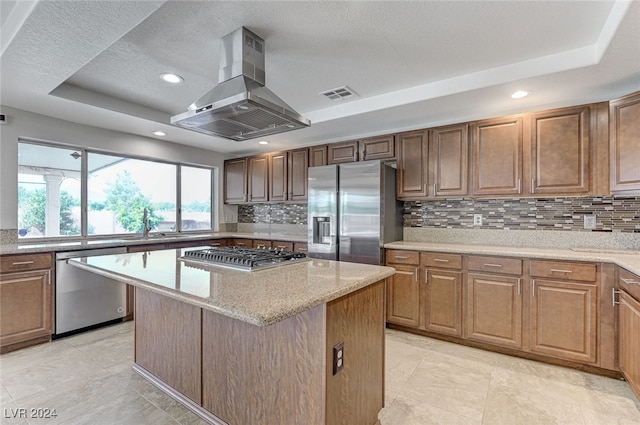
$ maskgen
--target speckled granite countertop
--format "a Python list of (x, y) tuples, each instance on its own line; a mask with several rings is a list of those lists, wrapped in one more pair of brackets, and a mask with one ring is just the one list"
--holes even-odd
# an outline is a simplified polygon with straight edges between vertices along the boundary
[(199, 234), (156, 236), (152, 236), (146, 239), (140, 238), (126, 238), (96, 239), (77, 241), (64, 241), (64, 240), (33, 243), (5, 244), (0, 245), (0, 255), (17, 253), (21, 254), (41, 252), (56, 252), (126, 246), (133, 246), (151, 244), (205, 240), (233, 238), (276, 240), (307, 243), (307, 236), (271, 233), (250, 233), (228, 232), (214, 232), (216, 233)]
[(172, 249), (141, 253), (132, 253), (82, 258), (69, 260), (69, 264), (139, 287), (230, 317), (260, 326), (267, 326), (360, 289), (394, 274), (395, 270), (390, 267), (312, 259), (302, 262), (252, 272), (238, 271), (207, 265), (195, 267), (178, 259), (182, 255), (183, 249)]
[(640, 251), (617, 249), (580, 248), (566, 249), (541, 248), (527, 247), (510, 247), (486, 245), (475, 245), (399, 241), (385, 244), (385, 248), (391, 249), (429, 251), (468, 254), (521, 257), (542, 259), (605, 262), (616, 264), (640, 276)]

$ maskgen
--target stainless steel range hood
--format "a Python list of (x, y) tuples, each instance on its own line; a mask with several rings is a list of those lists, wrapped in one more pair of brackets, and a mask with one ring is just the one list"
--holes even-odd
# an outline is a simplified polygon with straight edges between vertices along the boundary
[(191, 105), (189, 111), (172, 117), (171, 124), (206, 134), (241, 141), (276, 134), (309, 126), (310, 122), (299, 114), (265, 86), (264, 55), (265, 45), (264, 40), (245, 28), (241, 27), (223, 38), (223, 42), (219, 75), (219, 84)]

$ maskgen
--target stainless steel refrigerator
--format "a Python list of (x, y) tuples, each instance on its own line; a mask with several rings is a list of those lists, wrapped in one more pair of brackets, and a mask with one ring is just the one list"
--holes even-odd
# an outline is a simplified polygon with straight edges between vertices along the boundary
[(383, 264), (383, 244), (402, 239), (402, 205), (396, 199), (395, 169), (378, 161), (359, 162), (308, 168), (308, 257), (371, 264)]

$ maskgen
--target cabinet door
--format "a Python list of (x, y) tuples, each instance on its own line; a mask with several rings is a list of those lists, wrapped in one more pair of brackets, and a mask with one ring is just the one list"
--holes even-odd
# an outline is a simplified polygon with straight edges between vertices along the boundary
[(328, 164), (333, 164), (354, 162), (358, 162), (358, 141), (348, 141), (350, 142), (337, 143), (328, 145)]
[(619, 366), (625, 378), (639, 398), (640, 395), (640, 303), (624, 291), (620, 291), (619, 301), (618, 322), (618, 358)]
[(288, 154), (288, 199), (294, 201), (300, 201), (307, 200), (308, 175), (309, 159), (309, 149), (305, 148), (289, 151)]
[(518, 349), (522, 348), (522, 306), (521, 279), (514, 277), (469, 273), (467, 280), (467, 294), (466, 327), (465, 336), (470, 339)]
[(397, 162), (397, 197), (401, 199), (424, 198), (428, 197), (428, 191), (427, 186), (428, 182), (427, 173), (428, 151), (428, 131), (404, 133), (398, 135), (398, 146), (397, 150), (398, 154)]
[(393, 323), (414, 327), (419, 326), (419, 282), (418, 278), (419, 268), (410, 266), (400, 266), (392, 265), (396, 270), (395, 274), (387, 280), (387, 321)]
[(246, 158), (236, 159), (226, 160), (224, 163), (224, 203), (239, 203), (247, 201), (247, 162)]
[(248, 158), (248, 201), (255, 202), (259, 202), (268, 201), (268, 167), (269, 159), (268, 155), (257, 156)]
[(531, 193), (543, 193), (584, 194), (589, 192), (591, 179), (590, 166), (590, 106), (581, 106), (537, 113), (532, 115), (531, 159)]
[(472, 195), (516, 195), (521, 193), (523, 166), (523, 125), (521, 117), (507, 117), (496, 119), (484, 120), (472, 124), (473, 150), (472, 175), (473, 184)]
[(376, 137), (364, 139), (359, 141), (360, 156), (360, 160), (364, 161), (367, 160), (392, 159), (396, 158), (395, 143), (395, 135), (386, 135), (384, 136)]
[(286, 152), (280, 152), (276, 153), (269, 154), (269, 169), (268, 174), (269, 182), (268, 186), (269, 190), (269, 195), (268, 200), (273, 201), (282, 201), (287, 200), (287, 168), (288, 164)]
[(612, 193), (629, 193), (640, 194), (640, 92), (610, 102), (610, 189)]
[(596, 362), (597, 320), (597, 286), (593, 284), (536, 279), (532, 281), (531, 314), (531, 351), (569, 360), (592, 363)]
[(462, 272), (434, 269), (426, 269), (426, 329), (431, 331), (449, 335), (462, 336), (462, 304), (461, 300), (462, 276)]
[(53, 286), (50, 279), (50, 272), (46, 270), (37, 271), (0, 274), (0, 346), (4, 346), (47, 336), (52, 335), (52, 296)]
[(322, 145), (320, 146), (312, 146), (310, 149), (310, 156), (309, 165), (310, 167), (321, 166), (327, 165), (327, 145)]
[(431, 175), (433, 188), (431, 194), (436, 197), (445, 196), (460, 196), (467, 195), (469, 143), (468, 140), (468, 124), (463, 124), (432, 129), (429, 139), (431, 166)]

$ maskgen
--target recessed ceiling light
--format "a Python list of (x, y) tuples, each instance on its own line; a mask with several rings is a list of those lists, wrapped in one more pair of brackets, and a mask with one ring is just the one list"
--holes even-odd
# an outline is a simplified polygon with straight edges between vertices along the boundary
[(153, 134), (157, 136), (166, 136), (166, 133), (161, 131), (154, 131)]
[(265, 140), (260, 141), (258, 143), (262, 145), (267, 145), (269, 142)]
[(180, 76), (176, 74), (168, 73), (164, 73), (159, 76), (164, 80), (164, 81), (175, 84), (180, 83), (184, 81), (183, 77)]
[(512, 98), (515, 99), (523, 98), (529, 95), (529, 92), (527, 91), (522, 90), (518, 90), (511, 95)]

